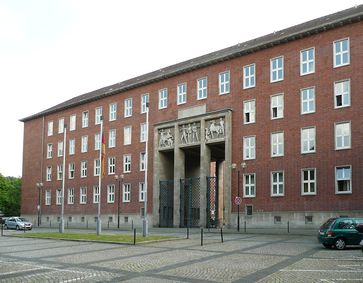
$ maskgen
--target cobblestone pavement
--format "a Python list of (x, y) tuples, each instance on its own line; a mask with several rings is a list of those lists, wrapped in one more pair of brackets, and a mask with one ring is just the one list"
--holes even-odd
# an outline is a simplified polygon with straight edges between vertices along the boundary
[(190, 238), (186, 239), (185, 235), (176, 233), (181, 238), (174, 240), (133, 245), (124, 245), (39, 239), (31, 239), (12, 237), (0, 237), (0, 282), (162, 282), (305, 282), (363, 282), (363, 255), (359, 248), (349, 248), (343, 251), (329, 250), (322, 247), (314, 236), (280, 235), (262, 235), (238, 233), (224, 234), (223, 244), (219, 233), (204, 233), (203, 247), (201, 246), (200, 233), (191, 233)]

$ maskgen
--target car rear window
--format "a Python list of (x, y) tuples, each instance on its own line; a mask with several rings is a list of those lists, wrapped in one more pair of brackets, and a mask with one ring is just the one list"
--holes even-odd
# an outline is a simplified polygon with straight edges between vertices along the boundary
[(331, 225), (336, 219), (337, 218), (331, 218), (327, 220), (321, 227), (321, 229), (328, 229)]

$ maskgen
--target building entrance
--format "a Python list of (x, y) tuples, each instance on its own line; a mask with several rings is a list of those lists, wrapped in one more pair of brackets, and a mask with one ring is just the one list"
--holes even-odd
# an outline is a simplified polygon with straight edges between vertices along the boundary
[(174, 196), (174, 181), (172, 180), (162, 180), (164, 181), (160, 181), (160, 193), (159, 200), (160, 204), (159, 215), (159, 226), (162, 227), (173, 227), (173, 216), (174, 200), (173, 202)]

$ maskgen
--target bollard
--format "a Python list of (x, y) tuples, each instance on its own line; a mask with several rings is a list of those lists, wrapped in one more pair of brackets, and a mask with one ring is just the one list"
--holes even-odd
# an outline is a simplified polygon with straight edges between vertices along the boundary
[(108, 229), (109, 231), (109, 226), (110, 222), (108, 220)]
[(246, 234), (246, 221), (244, 221), (244, 231)]
[(134, 245), (136, 245), (136, 228), (132, 231), (134, 231)]
[(88, 229), (88, 219), (86, 222), (86, 229)]
[(134, 227), (133, 220), (132, 221), (131, 224), (132, 222), (132, 227), (131, 227), (133, 231)]
[(221, 242), (223, 243), (224, 242), (223, 235), (223, 230), (221, 227), (220, 231), (221, 237)]
[(203, 228), (201, 228), (201, 246), (203, 246)]
[(287, 225), (287, 233), (290, 233), (289, 222), (288, 220)]
[(189, 239), (189, 227), (187, 227), (187, 239)]

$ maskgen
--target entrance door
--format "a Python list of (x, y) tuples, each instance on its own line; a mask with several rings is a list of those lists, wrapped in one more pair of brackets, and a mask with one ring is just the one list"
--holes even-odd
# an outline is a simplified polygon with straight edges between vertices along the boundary
[(190, 178), (180, 179), (180, 227), (198, 227), (200, 220), (200, 180), (199, 176), (194, 178)]
[(162, 227), (173, 227), (173, 210), (174, 188), (174, 184), (173, 180), (162, 180), (164, 181), (160, 181), (160, 192), (159, 201), (160, 205), (159, 212), (159, 226)]

